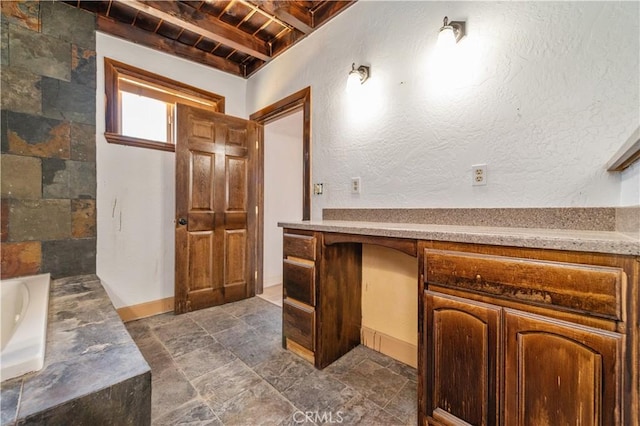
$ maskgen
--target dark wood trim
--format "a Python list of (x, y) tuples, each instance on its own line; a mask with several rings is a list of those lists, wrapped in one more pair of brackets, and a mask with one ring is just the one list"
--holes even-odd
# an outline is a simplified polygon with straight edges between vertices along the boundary
[[(303, 204), (302, 208), (303, 220), (309, 220), (311, 213), (311, 87), (307, 87), (295, 93), (250, 115), (250, 120), (255, 121), (262, 125), (273, 121), (299, 109), (303, 110)], [(256, 169), (257, 177), (259, 218), (258, 223), (257, 246), (257, 256), (258, 278), (256, 282), (256, 293), (260, 295), (263, 291), (263, 248), (264, 226), (264, 147), (259, 150)]]
[(407, 239), (401, 239), (351, 234), (329, 233), (324, 233), (324, 244), (327, 246), (344, 243), (358, 243), (382, 246), (400, 251), (413, 257), (417, 257), (417, 240)]
[[(147, 71), (136, 67), (113, 60), (105, 57), (104, 61), (105, 71), (105, 93), (106, 97), (105, 118), (105, 138), (110, 143), (175, 152), (175, 144), (122, 135), (120, 131), (119, 102), (120, 76), (129, 77), (134, 80), (143, 82), (166, 92), (168, 97), (173, 97), (176, 102), (183, 103), (200, 108), (224, 113), (225, 103), (224, 97)], [(207, 102), (209, 106), (184, 98), (185, 96)]]
[(216, 112), (224, 113), (225, 109), (225, 97), (154, 73), (105, 57), (105, 91), (108, 97), (112, 92), (119, 90), (118, 78), (122, 76), (130, 77), (134, 80), (145, 82), (154, 87), (173, 93), (179, 98), (183, 95), (210, 103), (212, 106), (192, 104), (192, 106), (204, 109), (210, 109)]
[(171, 143), (167, 143), (155, 141), (139, 138), (131, 137), (109, 132), (105, 132), (104, 135), (108, 143), (131, 146), (135, 147), (152, 149), (171, 152), (175, 152), (175, 144)]
[(201, 50), (147, 31), (101, 16), (97, 16), (97, 30), (104, 32), (123, 39), (141, 45), (172, 55), (183, 58), (233, 74), (241, 77), (245, 77), (244, 70), (242, 66), (224, 58), (213, 55)]

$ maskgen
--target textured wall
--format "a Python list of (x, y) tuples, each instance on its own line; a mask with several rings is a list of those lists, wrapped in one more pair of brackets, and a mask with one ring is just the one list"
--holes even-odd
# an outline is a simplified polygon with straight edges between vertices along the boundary
[(46, 2), (2, 1), (1, 118), (2, 271), (2, 278), (50, 272), (55, 278), (95, 272), (96, 238), (95, 99), (95, 20), (93, 15), (61, 3)]
[[(638, 2), (377, 2), (360, 1), (249, 79), (247, 110), (251, 113), (307, 85), (312, 85), (313, 181), (325, 183), (325, 195), (313, 197), (313, 218), (320, 218), (323, 207), (564, 207), (615, 206), (621, 203), (621, 176), (604, 171), (604, 166), (638, 124), (640, 32)], [(436, 36), (446, 14), (452, 19), (467, 21), (467, 36), (458, 46), (457, 69), (446, 69), (434, 59)], [(352, 62), (371, 65), (372, 75), (358, 96), (348, 96), (345, 90), (347, 73)], [(488, 186), (471, 187), (471, 164), (488, 163)], [(349, 192), (350, 177), (362, 178), (362, 194), (354, 195)]]
[[(97, 180), (98, 220), (97, 272), (116, 308), (133, 305), (174, 296), (175, 172), (175, 153), (107, 143), (104, 137), (104, 119), (99, 119), (97, 125)], [(175, 57), (98, 32), (97, 37), (97, 93), (104, 93), (104, 57), (108, 57), (193, 86), (225, 96), (225, 108), (228, 115), (241, 116), (245, 110), (245, 80), (202, 65)], [(95, 106), (98, 117), (104, 117), (104, 103), (99, 96)]]

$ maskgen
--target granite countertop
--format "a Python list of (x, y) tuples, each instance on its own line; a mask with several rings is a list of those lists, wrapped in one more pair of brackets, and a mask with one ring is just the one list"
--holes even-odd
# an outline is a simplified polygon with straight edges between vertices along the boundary
[[(150, 368), (132, 339), (114, 308), (98, 277), (94, 275), (59, 279), (51, 282), (47, 336), (44, 367), (39, 371), (2, 382), (2, 425), (43, 418), (53, 418), (50, 412), (69, 403), (73, 404), (74, 410), (84, 410), (83, 404), (93, 404), (90, 397), (98, 391), (108, 390), (108, 398), (117, 398), (123, 401), (131, 400), (131, 395), (115, 395), (114, 386), (132, 378), (142, 378), (146, 375), (150, 377)], [(121, 408), (126, 410), (126, 403)]]
[(326, 220), (317, 221), (281, 222), (277, 225), (284, 228), (373, 236), (430, 240), (534, 248), (630, 255), (640, 255), (640, 236), (612, 231), (595, 231), (555, 229), (473, 226), (370, 222)]

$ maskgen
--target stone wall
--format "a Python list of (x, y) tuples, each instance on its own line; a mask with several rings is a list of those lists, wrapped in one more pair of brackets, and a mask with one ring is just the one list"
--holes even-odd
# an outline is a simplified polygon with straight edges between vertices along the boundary
[(50, 272), (54, 278), (95, 272), (96, 242), (95, 87), (96, 83), (95, 18), (92, 14), (59, 2), (15, 1), (1, 1), (1, 8), (1, 180), (1, 209), (2, 225), (1, 274), (3, 278)]

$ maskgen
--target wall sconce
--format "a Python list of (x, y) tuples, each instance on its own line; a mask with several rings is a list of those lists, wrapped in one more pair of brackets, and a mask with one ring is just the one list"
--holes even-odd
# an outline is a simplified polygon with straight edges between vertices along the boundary
[(369, 78), (370, 74), (370, 67), (362, 65), (356, 68), (353, 62), (351, 71), (349, 72), (347, 84), (347, 89), (350, 90), (361, 85)]
[(466, 32), (466, 21), (453, 21), (449, 22), (448, 17), (444, 16), (443, 25), (440, 30), (437, 43), (439, 47), (448, 48), (454, 46), (461, 39), (465, 36)]

